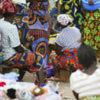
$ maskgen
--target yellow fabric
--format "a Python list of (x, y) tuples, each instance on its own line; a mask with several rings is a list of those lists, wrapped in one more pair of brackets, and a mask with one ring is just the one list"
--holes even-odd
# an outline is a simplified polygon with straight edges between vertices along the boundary
[(100, 96), (89, 96), (87, 97), (82, 98), (79, 100), (100, 100)]

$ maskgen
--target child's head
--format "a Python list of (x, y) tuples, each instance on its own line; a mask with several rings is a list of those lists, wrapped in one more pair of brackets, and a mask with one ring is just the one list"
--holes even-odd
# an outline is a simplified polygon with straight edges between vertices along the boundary
[(79, 48), (78, 53), (78, 55), (79, 63), (82, 64), (84, 69), (87, 69), (91, 67), (95, 67), (93, 66), (96, 65), (96, 57), (95, 50), (89, 46), (85, 45), (83, 45)]

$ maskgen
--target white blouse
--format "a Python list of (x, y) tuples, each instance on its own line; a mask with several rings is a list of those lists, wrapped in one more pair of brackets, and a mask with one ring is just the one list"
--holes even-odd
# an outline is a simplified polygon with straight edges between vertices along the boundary
[(75, 72), (71, 74), (70, 81), (70, 88), (77, 93), (78, 93), (80, 98), (83, 97), (87, 96), (100, 95), (100, 68), (98, 68), (92, 75), (88, 75), (79, 70), (78, 70)]

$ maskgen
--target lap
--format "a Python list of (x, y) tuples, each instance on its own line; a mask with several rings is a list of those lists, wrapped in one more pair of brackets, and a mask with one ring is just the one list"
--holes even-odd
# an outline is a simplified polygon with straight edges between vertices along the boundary
[(42, 56), (39, 55), (32, 52), (25, 52), (23, 53), (17, 53), (12, 56), (12, 57), (7, 60), (3, 62), (4, 64), (10, 66), (11, 68), (11, 66), (15, 68), (20, 68), (27, 67), (28, 69), (32, 68), (31, 69), (37, 68), (37, 69), (41, 67), (42, 67), (43, 61), (43, 60)]

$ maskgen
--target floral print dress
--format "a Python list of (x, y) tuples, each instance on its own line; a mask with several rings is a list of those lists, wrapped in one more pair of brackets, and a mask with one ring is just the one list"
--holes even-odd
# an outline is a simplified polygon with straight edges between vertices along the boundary
[(73, 18), (74, 25), (79, 28), (80, 28), (80, 26), (82, 22), (82, 13), (80, 7), (81, 9), (81, 1), (79, 0), (60, 0), (61, 8), (61, 12), (59, 13), (64, 13), (62, 14), (66, 13), (71, 17)]
[(83, 14), (84, 22), (82, 26), (82, 28), (83, 40), (85, 44), (89, 45), (95, 49), (98, 50), (100, 49), (100, 9), (98, 9), (94, 11), (88, 11), (83, 9)]

